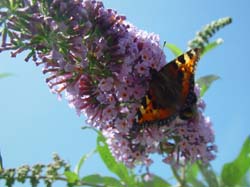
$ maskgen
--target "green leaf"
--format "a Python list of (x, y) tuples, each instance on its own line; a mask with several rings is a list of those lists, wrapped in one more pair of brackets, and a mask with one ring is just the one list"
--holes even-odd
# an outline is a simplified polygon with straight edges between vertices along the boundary
[(241, 180), (238, 185), (238, 186), (243, 187), (241, 186), (248, 187), (250, 186), (250, 185), (249, 181), (250, 183), (249, 178), (250, 180), (249, 175), (250, 177), (249, 173), (245, 175)]
[(194, 164), (187, 166), (186, 172), (185, 179), (186, 182), (192, 184), (192, 186), (202, 187), (206, 187), (206, 186), (202, 181), (198, 180), (199, 168), (197, 164), (195, 162)]
[(81, 179), (82, 182), (85, 183), (93, 184), (98, 185), (102, 185), (106, 187), (123, 187), (123, 186), (120, 181), (115, 178), (111, 177), (103, 176), (101, 176), (97, 174), (93, 174), (93, 175), (86, 176)]
[(247, 138), (244, 143), (239, 155), (238, 156), (233, 162), (228, 163), (223, 166), (222, 173), (221, 172), (222, 183), (225, 185), (223, 186), (228, 186), (232, 187), (240, 183), (247, 173), (248, 170), (249, 172), (250, 166), (250, 137), (247, 137)]
[(1, 73), (0, 76), (0, 78), (5, 78), (13, 75), (10, 73)]
[(162, 187), (160, 186), (165, 187), (169, 187), (172, 185), (170, 184), (166, 181), (160, 177), (155, 175), (154, 175), (152, 180), (150, 181), (143, 182), (142, 185), (144, 187)]
[(187, 179), (192, 178), (196, 178), (199, 172), (199, 168), (197, 164), (195, 162), (194, 164), (187, 166), (186, 173), (186, 177)]
[(82, 156), (75, 168), (75, 170), (74, 170), (77, 175), (79, 175), (80, 171), (81, 168), (86, 160), (96, 152), (96, 150), (94, 150), (89, 153)]
[(201, 173), (203, 176), (209, 187), (219, 187), (219, 182), (218, 184), (217, 176), (213, 170), (210, 164), (197, 163), (201, 172)]
[(110, 152), (107, 144), (106, 143), (105, 139), (102, 135), (100, 132), (97, 138), (97, 151), (99, 152), (100, 156), (108, 169), (115, 174), (129, 186), (134, 186), (135, 182), (134, 177), (133, 175), (130, 175), (129, 171), (125, 165), (121, 163), (117, 163), (115, 159)]
[(223, 39), (219, 38), (217, 40), (211, 43), (210, 43), (204, 47), (203, 51), (202, 52), (201, 56), (205, 55), (205, 54), (215, 48), (223, 43)]
[(202, 97), (206, 92), (213, 82), (219, 79), (220, 79), (220, 77), (216, 75), (208, 75), (201, 77), (197, 80), (196, 81), (201, 89), (200, 93), (200, 97)]
[(79, 179), (78, 175), (76, 173), (69, 171), (65, 171), (64, 174), (66, 176), (67, 180), (67, 182), (72, 184), (76, 183)]
[(164, 47), (167, 47), (176, 57), (179, 56), (183, 53), (182, 50), (175, 45), (170, 43), (165, 43)]

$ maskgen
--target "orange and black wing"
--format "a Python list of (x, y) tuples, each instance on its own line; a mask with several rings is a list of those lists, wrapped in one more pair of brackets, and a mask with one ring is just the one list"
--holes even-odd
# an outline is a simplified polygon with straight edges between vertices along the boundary
[(158, 72), (154, 70), (151, 70), (151, 74), (152, 78), (150, 82), (149, 89), (147, 93), (143, 98), (140, 107), (139, 107), (135, 121), (135, 125), (144, 126), (150, 124), (167, 124), (178, 116), (182, 119), (188, 119), (192, 117), (193, 113), (193, 109), (195, 105), (197, 100), (196, 96), (194, 92), (194, 74), (196, 65), (199, 59), (199, 49), (192, 49), (187, 52), (181, 55), (166, 65)]

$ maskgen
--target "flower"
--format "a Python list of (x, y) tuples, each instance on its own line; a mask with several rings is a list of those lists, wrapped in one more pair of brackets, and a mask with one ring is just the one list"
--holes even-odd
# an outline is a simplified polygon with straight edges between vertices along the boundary
[[(57, 93), (61, 98), (63, 91), (71, 107), (75, 109), (79, 115), (83, 114), (87, 116), (87, 122), (92, 126), (100, 130), (107, 139), (107, 143), (114, 157), (129, 167), (134, 167), (137, 162), (149, 167), (153, 162), (150, 156), (153, 152), (163, 155), (163, 162), (176, 164), (180, 159), (193, 162), (198, 159), (207, 162), (213, 159), (216, 148), (214, 144), (214, 136), (209, 118), (204, 116), (205, 103), (200, 98), (197, 104), (197, 114), (193, 119), (186, 121), (177, 119), (164, 126), (150, 126), (134, 131), (133, 123), (142, 98), (148, 90), (149, 82), (151, 78), (150, 69), (160, 70), (166, 63), (165, 56), (160, 44), (158, 35), (140, 30), (127, 21), (125, 16), (118, 15), (116, 11), (104, 8), (102, 2), (93, 0), (71, 0), (65, 1), (55, 0), (50, 3), (46, 1), (37, 1), (32, 5), (29, 1), (23, 0), (25, 2), (19, 11), (18, 16), (14, 15), (6, 21), (9, 30), (10, 44), (4, 39), (0, 51), (15, 49), (11, 56), (16, 55), (26, 49), (32, 49), (26, 58), (27, 62), (31, 56), (37, 65), (43, 65), (43, 73), (48, 75), (46, 81), (52, 92)], [(26, 33), (22, 33), (15, 25), (22, 25)], [(199, 87), (195, 88), (196, 95), (199, 96)], [(22, 14), (27, 21), (23, 24)], [(1, 12), (2, 17), (9, 15)], [(49, 7), (47, 12), (41, 11)]]

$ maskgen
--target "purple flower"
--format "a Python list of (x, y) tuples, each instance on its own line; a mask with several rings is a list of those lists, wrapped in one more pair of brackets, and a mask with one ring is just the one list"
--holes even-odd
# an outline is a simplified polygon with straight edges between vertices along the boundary
[[(92, 126), (100, 130), (107, 139), (107, 143), (114, 157), (129, 167), (134, 167), (138, 162), (148, 167), (152, 164), (151, 154), (156, 153), (163, 155), (163, 162), (175, 165), (181, 160), (193, 162), (199, 160), (207, 162), (215, 158), (214, 134), (211, 128), (211, 121), (204, 116), (205, 102), (200, 99), (197, 103), (197, 114), (192, 120), (184, 121), (177, 118), (165, 126), (150, 125), (134, 131), (133, 123), (142, 98), (148, 90), (149, 82), (151, 78), (150, 69), (160, 70), (166, 63), (165, 56), (159, 41), (159, 35), (140, 30), (127, 21), (125, 17), (118, 15), (116, 11), (109, 9), (105, 9), (101, 1), (89, 0), (70, 0), (66, 1), (54, 0), (50, 5), (47, 1), (37, 2), (32, 5), (25, 1), (23, 9), (19, 14), (26, 15), (27, 20), (23, 27), (28, 32), (24, 35), (15, 25), (22, 25), (23, 20), (14, 15), (7, 20), (7, 27), (10, 32), (10, 43), (8, 43), (5, 35), (0, 51), (14, 49), (11, 55), (15, 56), (26, 49), (31, 49), (31, 53), (27, 56), (26, 61), (32, 57), (37, 65), (43, 65), (43, 73), (48, 75), (46, 81), (51, 91), (61, 96), (63, 92), (71, 107), (75, 109), (79, 115), (83, 114), (87, 116), (87, 122)], [(49, 12), (45, 15), (41, 10), (49, 5)], [(199, 97), (199, 89), (196, 85), (195, 92)], [(148, 171), (147, 181), (152, 177)], [(1, 13), (3, 18), (8, 14)], [(18, 42), (23, 44), (18, 46)]]
[(110, 91), (113, 87), (113, 82), (114, 82), (112, 78), (110, 77), (106, 78), (105, 78), (100, 81), (98, 87), (99, 87), (101, 91), (105, 92), (106, 91)]
[(110, 105), (106, 106), (103, 110), (102, 117), (102, 119), (105, 123), (111, 121), (115, 119), (117, 119), (118, 111), (118, 110), (115, 105)]
[(144, 62), (137, 64), (135, 67), (136, 70), (139, 75), (144, 75), (149, 76), (149, 69), (150, 65), (149, 67), (150, 64), (148, 62), (144, 61)]

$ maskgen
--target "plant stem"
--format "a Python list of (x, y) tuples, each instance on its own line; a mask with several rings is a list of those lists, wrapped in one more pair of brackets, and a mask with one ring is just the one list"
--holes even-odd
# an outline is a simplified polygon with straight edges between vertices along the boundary
[(181, 168), (181, 172), (182, 186), (185, 187), (186, 185), (186, 167), (184, 166), (182, 167)]
[(180, 185), (180, 187), (185, 187), (185, 182), (180, 175), (179, 175), (177, 170), (172, 166), (171, 165), (171, 169), (173, 173), (175, 178), (176, 178)]

